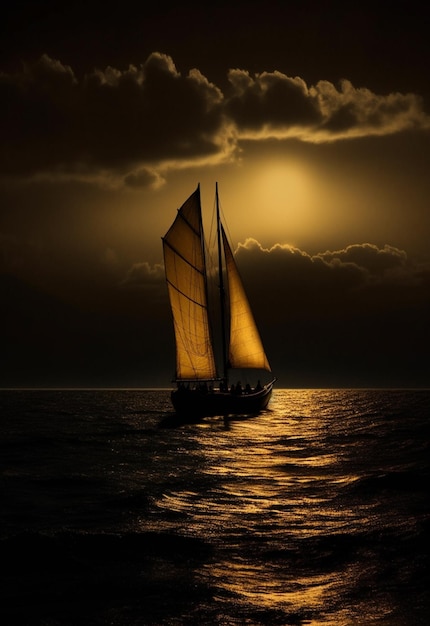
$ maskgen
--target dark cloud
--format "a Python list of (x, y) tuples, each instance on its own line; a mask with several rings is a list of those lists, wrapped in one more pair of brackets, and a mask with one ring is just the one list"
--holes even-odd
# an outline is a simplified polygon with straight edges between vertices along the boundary
[(274, 246), (270, 250), (264, 249), (253, 239), (238, 248), (237, 256), (241, 271), (271, 358), (272, 366), (276, 372), (282, 372), (282, 384), (296, 386), (323, 386), (428, 385), (430, 370), (427, 354), (430, 349), (428, 326), (430, 311), (430, 268), (409, 260), (404, 251), (388, 246), (381, 248), (370, 244), (352, 245), (340, 251), (311, 255), (290, 246)]
[[(390, 289), (395, 285), (398, 302), (402, 298), (401, 294), (403, 289), (410, 300), (411, 290), (415, 290), (416, 303), (422, 302), (423, 295), (430, 301), (430, 295), (427, 290), (430, 273), (430, 268), (409, 260), (405, 251), (387, 245), (382, 248), (368, 243), (351, 245), (342, 250), (325, 252), (312, 255), (289, 245), (277, 244), (269, 249), (264, 249), (255, 239), (249, 239), (243, 244), (239, 244), (236, 255), (251, 286), (259, 285), (267, 293), (261, 301), (266, 302), (268, 298), (272, 298), (274, 303), (278, 301), (278, 308), (282, 308), (282, 302), (287, 302), (290, 307), (292, 298), (298, 303), (306, 301), (306, 306), (311, 302), (318, 307), (329, 307), (342, 301), (349, 306), (371, 306), (371, 301), (367, 300), (369, 294)], [(388, 311), (393, 302), (387, 301), (386, 306)], [(281, 291), (285, 298), (277, 301)], [(282, 310), (281, 315), (285, 315), (286, 311)]]
[(229, 72), (230, 87), (224, 93), (197, 69), (191, 69), (186, 75), (180, 74), (170, 56), (153, 52), (142, 65), (120, 70), (109, 66), (78, 79), (71, 67), (44, 54), (36, 63), (25, 65), (21, 73), (0, 74), (0, 130), (2, 138), (0, 164), (3, 175), (20, 176), (68, 177), (100, 181), (104, 177), (114, 178), (131, 186), (162, 184), (162, 174), (171, 167), (182, 167), (231, 158), (242, 139), (293, 138), (316, 142), (394, 133), (413, 128), (429, 128), (429, 121), (420, 98), (412, 94), (396, 93), (380, 96), (367, 89), (357, 89), (348, 81), (343, 81), (338, 88), (326, 80), (309, 87), (301, 78), (291, 78), (280, 72), (263, 72), (252, 77), (247, 71), (236, 69)]
[(155, 189), (163, 185), (165, 181), (158, 171), (157, 172), (152, 169), (143, 167), (129, 174), (124, 177), (124, 183), (127, 187), (136, 188), (141, 188), (150, 187)]
[[(373, 244), (366, 243), (347, 246), (345, 249), (337, 251), (328, 251), (324, 253), (320, 253), (318, 257), (323, 259), (325, 263), (334, 267), (347, 264), (352, 264), (365, 270), (369, 277), (375, 277), (391, 275), (398, 270), (407, 273), (408, 269), (406, 251), (398, 249), (392, 246), (385, 245), (382, 249)], [(414, 268), (413, 274), (415, 274)]]
[(122, 285), (133, 286), (142, 288), (154, 285), (154, 286), (158, 286), (161, 280), (164, 285), (164, 269), (162, 265), (157, 264), (152, 267), (148, 262), (144, 262), (136, 263), (128, 270), (126, 276), (123, 281)]
[(266, 72), (253, 78), (246, 71), (236, 70), (230, 70), (229, 77), (232, 89), (226, 104), (226, 110), (228, 115), (236, 124), (240, 135), (250, 132), (271, 132), (275, 134), (283, 129), (292, 130), (299, 128), (311, 128), (319, 126), (323, 119), (322, 115), (314, 96), (311, 95), (305, 82), (299, 78), (291, 78), (279, 72), (270, 73)]
[(311, 89), (311, 94), (317, 98), (320, 109), (325, 119), (316, 133), (327, 140), (348, 137), (379, 135), (389, 134), (413, 128), (429, 128), (430, 119), (423, 109), (423, 102), (419, 96), (412, 94), (393, 93), (382, 96), (376, 94), (365, 88), (356, 88), (347, 80), (342, 80), (338, 89), (327, 81), (319, 81), (315, 88)]
[(109, 67), (102, 71), (95, 71), (79, 82), (71, 69), (45, 55), (35, 64), (26, 68), (19, 75), (0, 75), (2, 149), (0, 155), (2, 170), (5, 174), (69, 173), (78, 177), (106, 170), (112, 170), (119, 175), (128, 175), (147, 162), (155, 164), (170, 159), (191, 159), (213, 155), (221, 149), (222, 123), (219, 107), (222, 96), (219, 90), (194, 69), (186, 78), (180, 75), (169, 57), (155, 53), (139, 69), (131, 65), (125, 72)]

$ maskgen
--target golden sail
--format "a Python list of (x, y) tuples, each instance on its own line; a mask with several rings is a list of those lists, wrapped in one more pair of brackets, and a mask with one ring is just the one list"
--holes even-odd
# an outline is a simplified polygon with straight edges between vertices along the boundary
[(228, 285), (230, 316), (230, 333), (228, 359), (229, 367), (247, 369), (253, 368), (271, 371), (255, 321), (229, 244), (223, 227), (221, 227)]
[(166, 277), (173, 317), (176, 345), (176, 379), (206, 380), (216, 378), (215, 363), (209, 328), (205, 254), (204, 249), (200, 197), (199, 187), (179, 210), (174, 222), (163, 239), (164, 261)]
[[(172, 401), (178, 415), (195, 415), (255, 414), (267, 407), (275, 379), (261, 386), (260, 380), (252, 388), (249, 382), (242, 388), (241, 384), (229, 386), (229, 370), (240, 369), (242, 373), (247, 371), (270, 372), (270, 366), (236, 264), (233, 254), (220, 219), (218, 189), (216, 185), (216, 196), (220, 299), (222, 312), (221, 316), (222, 336), (222, 374), (218, 374), (209, 318), (209, 311), (205, 245), (201, 209), (200, 186), (179, 209), (176, 217), (170, 228), (162, 239), (166, 279), (173, 320), (176, 351), (176, 369), (175, 378), (178, 388), (172, 392)], [(227, 280), (228, 298), (224, 291), (224, 266)], [(230, 339), (227, 345), (227, 331)], [(222, 250), (224, 254), (224, 264), (222, 260)]]

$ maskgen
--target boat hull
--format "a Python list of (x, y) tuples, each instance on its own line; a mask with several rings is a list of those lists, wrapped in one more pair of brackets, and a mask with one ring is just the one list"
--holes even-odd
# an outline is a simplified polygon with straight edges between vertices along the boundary
[(199, 390), (186, 390), (180, 389), (172, 391), (171, 398), (176, 413), (182, 417), (194, 417), (240, 415), (256, 415), (267, 408), (269, 402), (272, 394), (273, 384), (269, 384), (259, 391), (247, 394), (245, 393), (237, 395), (233, 393), (217, 391), (212, 391), (206, 392)]

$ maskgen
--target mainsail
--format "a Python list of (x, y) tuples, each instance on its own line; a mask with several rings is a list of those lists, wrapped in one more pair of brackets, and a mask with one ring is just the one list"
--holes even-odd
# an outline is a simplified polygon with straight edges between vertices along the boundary
[(178, 211), (177, 215), (171, 227), (163, 239), (164, 263), (170, 301), (173, 316), (176, 347), (176, 379), (181, 380), (209, 380), (217, 377), (208, 316), (206, 267), (199, 186)]
[(230, 320), (229, 361), (229, 367), (246, 369), (253, 368), (271, 371), (255, 321), (230, 247), (223, 227), (221, 227), (229, 296)]

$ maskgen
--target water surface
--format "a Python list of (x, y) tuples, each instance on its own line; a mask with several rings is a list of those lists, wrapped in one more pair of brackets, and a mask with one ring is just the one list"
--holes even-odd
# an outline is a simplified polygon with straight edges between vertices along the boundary
[(256, 418), (228, 420), (216, 417), (194, 423), (174, 425), (168, 391), (1, 391), (2, 580), (6, 623), (39, 625), (238, 624), (417, 626), (429, 623), (428, 524), (429, 390), (277, 390), (268, 411)]

